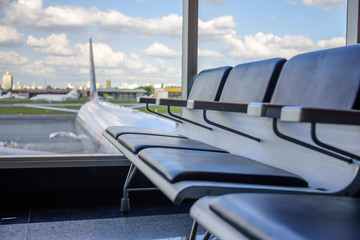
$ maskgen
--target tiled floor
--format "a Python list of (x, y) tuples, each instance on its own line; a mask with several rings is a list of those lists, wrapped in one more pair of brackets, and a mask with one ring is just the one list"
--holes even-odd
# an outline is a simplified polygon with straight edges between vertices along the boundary
[(51, 240), (70, 239), (166, 239), (173, 238), (182, 239), (189, 235), (191, 227), (192, 221), (188, 214), (172, 214), (170, 215), (142, 216), (143, 217), (130, 217), (99, 219), (84, 220), (62, 221), (46, 222), (32, 223), (14, 224), (0, 225), (0, 239), (5, 240), (22, 239), (26, 240), (45, 239)]
[[(18, 197), (10, 202), (6, 201), (2, 203), (0, 213), (0, 240), (14, 239), (24, 240), (47, 239), (150, 239), (184, 239), (189, 235), (192, 224), (192, 220), (188, 214), (192, 202), (187, 202), (180, 206), (174, 205), (160, 194), (156, 192), (151, 193), (149, 192), (145, 194), (134, 195), (131, 204), (132, 208), (130, 214), (125, 215), (121, 214), (118, 201), (108, 200), (89, 197), (41, 196), (33, 197), (29, 199)], [(200, 230), (199, 235), (205, 231)]]

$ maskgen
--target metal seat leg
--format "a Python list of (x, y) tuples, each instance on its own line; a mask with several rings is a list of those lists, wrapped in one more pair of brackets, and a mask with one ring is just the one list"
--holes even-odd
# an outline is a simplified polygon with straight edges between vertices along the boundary
[(189, 238), (189, 240), (195, 240), (196, 236), (197, 228), (198, 228), (198, 224), (194, 219), (191, 231)]
[(130, 211), (130, 205), (129, 192), (128, 188), (135, 174), (137, 169), (135, 165), (133, 164), (131, 164), (128, 172), (126, 180), (124, 184), (123, 191), (123, 196), (121, 200), (121, 209), (120, 207), (121, 212), (126, 213)]
[(204, 236), (203, 239), (203, 240), (207, 240), (211, 237), (211, 233), (207, 231)]
[[(196, 235), (198, 227), (198, 224), (194, 219), (191, 231), (189, 238), (189, 240), (194, 240), (196, 239)], [(203, 240), (208, 240), (211, 236), (212, 234), (211, 233), (207, 231), (203, 237)]]

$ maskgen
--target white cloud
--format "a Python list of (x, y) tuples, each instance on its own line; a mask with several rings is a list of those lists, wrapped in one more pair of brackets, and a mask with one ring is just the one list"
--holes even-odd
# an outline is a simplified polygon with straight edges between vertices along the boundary
[(341, 9), (346, 6), (347, 1), (345, 0), (302, 0), (302, 2), (301, 3), (307, 6), (316, 7), (318, 7), (323, 9), (326, 11), (336, 10)]
[(170, 58), (174, 58), (180, 56), (181, 53), (174, 51), (176, 50), (171, 49), (165, 45), (157, 42), (156, 42), (151, 45), (145, 50), (145, 53), (150, 56), (161, 57)]
[(138, 17), (130, 17), (125, 15), (120, 12), (112, 10), (107, 11), (109, 12), (99, 12), (99, 20), (98, 24), (102, 27), (106, 29), (110, 29), (113, 31), (119, 32), (134, 33), (142, 35), (165, 35), (174, 37), (177, 36), (181, 36), (182, 26), (182, 17), (176, 14), (169, 14), (171, 15), (160, 17), (162, 18), (149, 19)]
[(0, 64), (3, 65), (20, 65), (28, 63), (30, 61), (25, 57), (21, 56), (21, 55), (13, 51), (0, 51)]
[[(128, 56), (121, 52), (117, 52), (113, 51), (109, 45), (102, 43), (93, 43), (93, 47), (94, 61), (96, 68), (96, 73), (108, 73), (110, 72), (115, 73), (115, 72), (123, 74), (124, 73), (134, 72), (139, 73), (155, 73), (160, 72), (158, 68), (150, 64), (144, 63), (138, 55), (134, 53), (132, 53)], [(45, 64), (58, 67), (71, 67), (80, 69), (84, 69), (80, 72), (86, 72), (86, 67), (89, 66), (89, 44), (88, 43), (84, 44), (76, 44), (74, 48), (75, 50), (74, 56), (47, 56), (45, 59)]]
[[(120, 65), (124, 63), (126, 57), (124, 53), (120, 52), (114, 52), (110, 46), (106, 44), (102, 43), (93, 43), (93, 52), (96, 66), (105, 67), (103, 66), (111, 67), (115, 67)], [(80, 53), (80, 56), (84, 59), (86, 64), (88, 64), (89, 54), (89, 44), (87, 43), (85, 44), (76, 44), (75, 47)]]
[[(84, 30), (92, 26), (98, 26), (103, 29), (113, 32), (117, 32), (137, 34), (143, 36), (152, 36), (156, 35), (161, 36), (180, 37), (182, 32), (182, 16), (176, 14), (172, 14), (158, 18), (148, 18), (128, 16), (118, 11), (114, 10), (101, 11), (96, 8), (85, 8), (81, 7), (57, 5), (44, 8), (42, 0), (19, 0), (6, 5), (2, 9), (5, 16), (3, 20), (8, 23), (31, 28), (35, 28), (45, 30), (51, 29), (51, 31), (75, 31)], [(199, 20), (199, 35), (201, 39), (217, 39), (222, 35), (230, 33), (237, 26), (232, 16), (222, 16), (206, 21)], [(221, 3), (221, 1), (213, 1), (213, 3)]]
[(76, 28), (81, 27), (85, 27), (93, 25), (97, 19), (98, 10), (94, 8), (87, 9), (79, 7), (61, 6), (57, 6), (55, 7), (48, 7), (42, 11), (44, 15), (42, 19), (37, 23), (36, 22), (37, 26), (42, 27), (58, 26), (59, 27), (71, 27)]
[(294, 0), (284, 0), (284, 3), (290, 5), (297, 5), (298, 2)]
[(24, 5), (30, 9), (39, 10), (42, 8), (43, 1), (41, 0), (18, 0), (19, 4), (20, 4)]
[(207, 50), (198, 49), (198, 56), (201, 57), (205, 57), (218, 58), (223, 56), (219, 53), (215, 51)]
[(14, 28), (9, 27), (0, 25), (0, 46), (7, 46), (9, 47), (14, 46), (18, 46), (22, 44), (24, 40), (24, 35), (20, 33)]
[(28, 75), (26, 76), (32, 75), (37, 76), (41, 75), (45, 75), (49, 77), (54, 73), (55, 73), (55, 69), (51, 66), (47, 66), (42, 60), (37, 60), (33, 62), (32, 62), (27, 58), (13, 51), (0, 51), (0, 65), (5, 69), (12, 71), (15, 69), (17, 74), (21, 73), (25, 73)]
[(316, 45), (317, 45), (318, 48), (323, 49), (331, 48), (335, 47), (344, 46), (346, 43), (346, 39), (342, 37), (335, 37), (328, 40), (319, 40)]
[(209, 3), (209, 4), (213, 4), (217, 5), (222, 4), (226, 1), (224, 0), (200, 0), (200, 2)]
[(200, 19), (199, 20), (199, 38), (203, 40), (211, 40), (218, 39), (227, 34), (229, 34), (233, 32), (236, 27), (236, 23), (233, 17), (234, 16), (220, 16), (222, 17), (215, 18), (205, 22)]
[(66, 28), (69, 29), (74, 28), (85, 27), (90, 26), (93, 22), (95, 14), (97, 10), (92, 8), (88, 9), (79, 7), (61, 6), (51, 6), (44, 9), (42, 0), (18, 0), (4, 6), (3, 9), (4, 15), (5, 13), (4, 21), (22, 26), (32, 27), (39, 28), (51, 28), (51, 30), (62, 29)]
[(25, 73), (31, 74), (36, 76), (41, 75), (48, 77), (54, 76), (56, 69), (51, 66), (45, 65), (43, 61), (42, 60), (38, 60), (27, 64), (23, 66), (21, 71)]
[(226, 51), (229, 56), (237, 58), (250, 59), (255, 59), (275, 57), (282, 57), (289, 58), (297, 54), (310, 51), (327, 48), (337, 47), (345, 45), (345, 38), (340, 37), (338, 38), (333, 38), (329, 40), (321, 40), (317, 42), (314, 42), (310, 39), (302, 35), (294, 36), (288, 36), (280, 37), (273, 34), (266, 34), (259, 32), (254, 35), (247, 35), (242, 38), (235, 35), (228, 35), (223, 38), (223, 43)]
[(26, 44), (31, 47), (34, 47), (36, 52), (41, 54), (48, 55), (72, 55), (73, 53), (69, 42), (66, 36), (66, 34), (51, 34), (50, 36), (46, 38), (47, 39), (43, 38), (38, 39), (31, 35), (28, 36)]

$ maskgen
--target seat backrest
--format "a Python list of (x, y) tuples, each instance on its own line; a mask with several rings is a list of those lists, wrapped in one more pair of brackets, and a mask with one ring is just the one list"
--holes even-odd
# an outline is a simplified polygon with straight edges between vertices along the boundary
[(276, 85), (279, 74), (286, 60), (282, 58), (274, 58), (265, 60), (247, 63), (239, 64), (232, 69), (229, 74), (226, 81), (219, 101), (222, 102), (242, 103), (257, 102), (269, 102), (271, 98), (274, 89)]
[(225, 67), (221, 67), (202, 71), (198, 74), (195, 80), (189, 95), (188, 99), (194, 100), (213, 101), (218, 101), (223, 87), (229, 73), (232, 67), (226, 66)]
[(349, 46), (318, 51), (297, 55), (287, 61), (280, 74), (279, 78), (271, 103), (278, 104), (337, 109), (359, 109), (360, 65), (360, 44)]

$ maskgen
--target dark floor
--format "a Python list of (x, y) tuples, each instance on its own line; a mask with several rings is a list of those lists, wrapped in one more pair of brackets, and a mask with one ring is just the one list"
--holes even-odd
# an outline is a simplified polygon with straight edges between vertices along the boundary
[[(192, 221), (188, 214), (192, 201), (188, 201), (179, 206), (173, 204), (158, 191), (138, 193), (131, 193), (131, 212), (125, 215), (120, 212), (119, 199), (114, 198), (113, 194), (109, 192), (97, 193), (86, 191), (58, 193), (46, 192), (26, 194), (13, 194), (9, 193), (2, 195), (0, 211), (0, 239), (122, 239), (182, 239), (188, 236), (190, 232)], [(199, 234), (204, 232), (200, 230)]]
[[(192, 224), (192, 220), (188, 212), (193, 202), (189, 201), (179, 206), (175, 205), (158, 191), (138, 192), (130, 192), (131, 212), (125, 215), (120, 212), (120, 201), (122, 194), (122, 185), (125, 181), (129, 166), (110, 166), (106, 167), (84, 167), (28, 168), (0, 169), (0, 240), (67, 239), (183, 239), (189, 236)], [(16, 116), (2, 116), (0, 119), (1, 141), (13, 141), (31, 150), (39, 150), (38, 146), (53, 150), (57, 147), (66, 147), (66, 152), (80, 149), (79, 141), (66, 138), (49, 139), (49, 133), (60, 131), (73, 131), (73, 115), (66, 118), (57, 116), (27, 116), (20, 118)], [(154, 187), (139, 171), (134, 178), (131, 187)], [(46, 123), (47, 131), (42, 131)], [(199, 236), (205, 231), (199, 230)]]

